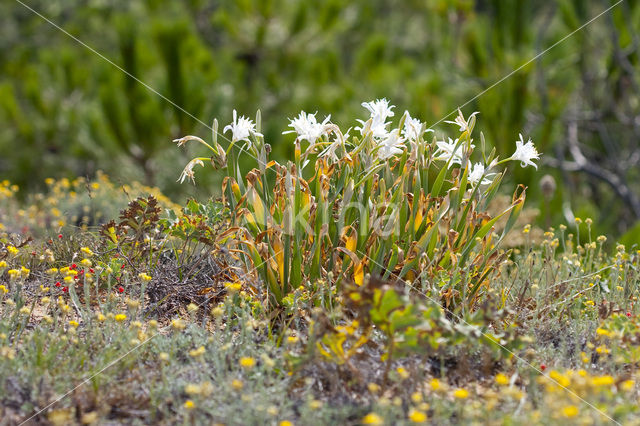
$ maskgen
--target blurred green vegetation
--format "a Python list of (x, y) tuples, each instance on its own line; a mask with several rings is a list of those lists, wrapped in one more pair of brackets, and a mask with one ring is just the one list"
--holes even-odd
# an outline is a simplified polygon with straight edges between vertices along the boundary
[[(332, 115), (332, 120), (345, 129), (356, 124), (352, 119), (366, 115), (359, 103), (384, 96), (396, 105), (397, 116), (406, 109), (430, 125), (441, 121), (446, 115), (487, 89), (491, 89), (464, 107), (464, 114), (480, 110), (479, 129), (502, 156), (511, 155), (519, 132), (532, 139), (544, 155), (540, 170), (513, 168), (512, 181), (529, 185), (529, 207), (540, 207), (543, 227), (572, 219), (572, 214), (594, 217), (594, 231), (620, 235), (633, 227), (640, 214), (632, 205), (639, 192), (640, 125), (639, 54), (640, 1), (627, 0), (499, 84), (493, 84), (606, 9), (613, 1), (469, 0), (396, 1), (392, 0), (317, 1), (273, 0), (208, 1), (204, 0), (86, 0), (78, 3), (62, 0), (29, 0), (25, 3), (181, 107), (177, 108), (14, 0), (0, 3), (0, 176), (31, 192), (44, 184), (45, 177), (93, 176), (100, 169), (125, 183), (135, 179), (161, 188), (176, 199), (217, 192), (217, 173), (198, 173), (199, 187), (179, 186), (175, 181), (190, 155), (186, 150), (179, 154), (171, 140), (192, 133), (208, 139), (211, 133), (204, 124), (217, 117), (223, 126), (231, 119), (232, 108), (250, 117), (260, 108), (264, 133), (277, 159), (292, 154), (292, 136), (280, 134), (300, 109)], [(613, 183), (576, 163), (569, 141), (570, 129), (577, 129), (578, 146), (590, 162), (620, 178)], [(542, 193), (539, 182), (544, 173), (554, 176), (555, 190)], [(640, 242), (639, 227), (625, 238)], [(614, 183), (627, 186), (627, 191), (616, 191)]]

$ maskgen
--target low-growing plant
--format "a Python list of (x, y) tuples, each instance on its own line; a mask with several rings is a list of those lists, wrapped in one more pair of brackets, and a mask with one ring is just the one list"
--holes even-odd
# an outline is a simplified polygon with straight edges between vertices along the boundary
[[(489, 286), (489, 279), (504, 256), (499, 251), (500, 243), (512, 227), (525, 199), (524, 187), (517, 189), (509, 206), (493, 217), (488, 214), (487, 207), (496, 194), (504, 176), (500, 166), (511, 160), (533, 165), (538, 154), (531, 141), (525, 142), (521, 135), (512, 157), (499, 160), (493, 151), (487, 155), (484, 137), (480, 135), (480, 152), (476, 154), (472, 134), (476, 119), (475, 113), (466, 119), (461, 112), (453, 123), (462, 133), (454, 140), (425, 139), (433, 131), (405, 111), (396, 128), (389, 129), (394, 107), (384, 99), (362, 104), (371, 114), (367, 121), (359, 120), (358, 136), (349, 136), (327, 118), (319, 124), (314, 115), (303, 112), (291, 121), (289, 133), (295, 133), (295, 159), (284, 164), (269, 159), (270, 148), (260, 132), (261, 118), (258, 112), (255, 124), (245, 117), (236, 117), (223, 131), (231, 131), (231, 143), (225, 152), (217, 141), (217, 124), (215, 120), (212, 146), (192, 135), (176, 140), (179, 146), (193, 140), (205, 145), (213, 152), (212, 158), (198, 157), (189, 162), (179, 180), (194, 179), (193, 167), (210, 160), (214, 167), (226, 167), (223, 191), (238, 228), (236, 236), (245, 247), (246, 258), (260, 274), (267, 287), (272, 307), (281, 307), (286, 296), (301, 285), (319, 280), (338, 287), (347, 281), (363, 285), (368, 274), (412, 281), (425, 277), (437, 290), (437, 296), (447, 308), (474, 307)], [(251, 155), (258, 165), (243, 176), (238, 164), (238, 155)], [(500, 236), (496, 238), (491, 231), (496, 222), (507, 214), (509, 219)]]

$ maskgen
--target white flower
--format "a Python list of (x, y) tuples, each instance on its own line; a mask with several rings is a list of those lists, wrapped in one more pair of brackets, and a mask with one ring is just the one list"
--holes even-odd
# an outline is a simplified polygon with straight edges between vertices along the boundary
[(485, 168), (483, 164), (478, 162), (474, 164), (467, 178), (468, 182), (475, 186), (479, 181), (481, 185), (487, 185), (493, 182), (493, 177), (497, 173), (487, 173), (485, 176)]
[[(405, 111), (406, 118), (402, 132), (403, 137), (410, 140), (418, 140), (422, 135), (421, 131), (423, 124), (419, 119), (411, 117), (408, 111)], [(433, 132), (433, 129), (426, 129), (425, 132)]]
[(313, 144), (323, 135), (327, 133), (327, 123), (329, 123), (330, 115), (321, 123), (318, 123), (314, 114), (308, 114), (302, 110), (297, 118), (290, 119), (289, 127), (294, 129), (282, 133), (285, 134), (296, 132), (300, 141), (305, 140)]
[[(462, 161), (463, 149), (464, 144), (460, 144), (456, 149), (459, 139), (452, 140), (451, 138), (447, 138), (449, 142), (441, 141), (436, 142), (438, 149), (435, 154), (437, 156), (433, 159), (440, 160), (449, 161), (449, 167), (452, 164), (457, 164), (462, 165)], [(475, 147), (472, 143), (471, 147), (472, 149)]]
[(471, 119), (474, 115), (478, 114), (478, 112), (475, 112), (470, 115), (468, 119), (465, 120), (465, 119), (460, 109), (458, 109), (458, 116), (456, 117), (454, 121), (446, 121), (444, 122), (448, 123), (460, 126), (459, 127), (460, 132), (462, 132), (470, 130), (468, 124)]
[(403, 142), (404, 142), (404, 138), (400, 134), (400, 129), (395, 129), (388, 133), (387, 137), (379, 142), (378, 147), (378, 156), (381, 160), (385, 160), (395, 155), (402, 153), (406, 147)]
[(519, 134), (520, 140), (516, 140), (516, 150), (514, 154), (510, 157), (511, 160), (520, 161), (522, 167), (526, 167), (527, 165), (531, 165), (537, 169), (537, 165), (531, 161), (534, 159), (539, 160), (539, 154), (530, 138), (525, 145), (522, 134)]
[(250, 147), (251, 143), (248, 137), (252, 134), (256, 136), (263, 136), (262, 134), (255, 131), (255, 125), (253, 121), (243, 116), (237, 119), (237, 113), (235, 109), (233, 111), (233, 122), (225, 127), (223, 131), (225, 134), (229, 129), (232, 133), (232, 143), (243, 140), (248, 142)]
[(189, 178), (195, 185), (195, 180), (194, 175), (193, 168), (197, 165), (204, 167), (204, 164), (201, 158), (194, 158), (188, 163), (182, 172), (177, 182), (183, 183), (185, 179)]
[[(347, 130), (347, 133), (343, 135), (340, 131), (338, 127), (334, 125), (336, 127), (332, 130), (336, 135), (336, 139), (329, 144), (319, 155), (321, 157), (328, 157), (335, 162), (339, 160), (336, 152), (339, 147), (345, 147), (345, 142), (349, 137), (349, 133), (351, 129)], [(345, 153), (348, 158), (348, 153), (346, 153), (346, 147), (345, 149)]]
[(386, 138), (389, 132), (385, 129), (388, 123), (374, 123), (373, 118), (369, 118), (366, 122), (362, 120), (357, 120), (363, 127), (355, 127), (355, 131), (356, 130), (360, 131), (361, 135), (364, 136), (371, 132), (374, 138), (379, 139)]
[(369, 132), (372, 132), (374, 137), (380, 139), (386, 138), (389, 134), (385, 127), (390, 123), (386, 123), (386, 119), (394, 116), (393, 105), (389, 105), (389, 101), (384, 98), (369, 102), (363, 102), (361, 105), (367, 109), (370, 113), (370, 119), (365, 122), (361, 120), (356, 120), (362, 124), (362, 127), (356, 127), (356, 130), (359, 130), (363, 136)]
[(375, 123), (376, 121), (384, 123), (388, 117), (393, 117), (395, 113), (391, 110), (396, 106), (392, 105), (389, 105), (389, 101), (385, 98), (373, 101), (369, 102), (363, 102), (361, 105), (371, 112), (371, 118), (373, 118)]

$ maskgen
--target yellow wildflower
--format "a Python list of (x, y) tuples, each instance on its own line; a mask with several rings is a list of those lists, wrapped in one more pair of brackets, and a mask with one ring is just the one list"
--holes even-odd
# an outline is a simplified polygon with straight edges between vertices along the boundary
[(568, 418), (572, 418), (576, 416), (577, 416), (579, 411), (577, 406), (572, 405), (568, 405), (568, 406), (563, 407), (562, 412), (563, 416)]
[(436, 391), (440, 389), (441, 387), (441, 385), (439, 379), (435, 378), (433, 378), (430, 382), (430, 386), (432, 390)]
[(255, 365), (255, 359), (251, 357), (242, 357), (239, 362), (240, 366), (247, 370), (248, 370), (252, 369)]
[(151, 280), (152, 278), (151, 276), (145, 273), (140, 273), (138, 276), (141, 280), (147, 282)]
[(593, 386), (597, 387), (600, 386), (610, 386), (614, 384), (614, 379), (613, 377), (608, 375), (603, 375), (605, 376), (601, 376), (593, 377), (591, 382)]
[(80, 249), (86, 256), (90, 257), (94, 255), (94, 253), (87, 247), (81, 247), (81, 249)]
[(186, 328), (186, 324), (183, 320), (178, 318), (171, 321), (171, 326), (174, 330), (179, 331), (183, 330)]
[(204, 354), (206, 351), (204, 347), (205, 346), (201, 346), (196, 349), (191, 350), (189, 353), (189, 355), (195, 358), (196, 357), (198, 357)]
[(375, 413), (369, 413), (361, 420), (362, 424), (367, 425), (383, 425), (384, 421), (382, 417)]
[(191, 400), (186, 400), (184, 404), (184, 408), (188, 410), (191, 410), (195, 408), (195, 403)]
[(495, 382), (500, 385), (508, 385), (509, 383), (509, 379), (506, 375), (502, 373), (498, 373), (495, 377)]
[(413, 409), (409, 411), (409, 420), (414, 423), (421, 423), (426, 422), (427, 418), (426, 414), (424, 412)]
[(242, 389), (244, 385), (242, 381), (238, 379), (234, 379), (231, 383), (231, 386), (236, 390), (240, 390)]
[(379, 392), (381, 389), (381, 388), (378, 384), (374, 383), (369, 383), (368, 386), (369, 391), (374, 394)]
[(115, 315), (115, 320), (118, 322), (122, 322), (126, 320), (127, 318), (126, 314), (119, 314)]
[(197, 384), (187, 384), (185, 387), (185, 393), (188, 395), (197, 395), (201, 393), (201, 386)]
[(404, 368), (402, 367), (398, 367), (396, 370), (399, 376), (404, 380), (409, 378), (410, 376), (409, 372)]
[(224, 285), (230, 295), (236, 293), (241, 290), (241, 283), (237, 282), (232, 282), (234, 283), (229, 282), (227, 283), (224, 284)]
[(469, 394), (469, 392), (465, 389), (461, 388), (454, 391), (453, 396), (458, 399), (464, 399), (468, 398)]

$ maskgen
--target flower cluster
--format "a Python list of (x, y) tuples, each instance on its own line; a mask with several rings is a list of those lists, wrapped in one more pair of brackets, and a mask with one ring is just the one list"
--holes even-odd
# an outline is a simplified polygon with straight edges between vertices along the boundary
[[(355, 120), (360, 124), (354, 128), (360, 133), (361, 141), (369, 139), (373, 142), (364, 149), (379, 161), (389, 161), (405, 153), (410, 145), (423, 141), (425, 134), (435, 132), (407, 111), (402, 115), (398, 128), (393, 128), (390, 119), (395, 116), (394, 107), (386, 98), (366, 102), (361, 105), (369, 112), (369, 118), (365, 120)], [(490, 185), (497, 174), (496, 167), (508, 161), (520, 161), (523, 167), (529, 165), (538, 168), (532, 160), (539, 160), (539, 153), (530, 139), (525, 143), (522, 134), (516, 142), (515, 153), (508, 158), (501, 161), (495, 158), (488, 165), (481, 162), (472, 163), (470, 159), (475, 147), (470, 136), (475, 124), (476, 111), (466, 118), (459, 109), (458, 114), (454, 121), (444, 121), (458, 127), (463, 136), (455, 139), (449, 138), (434, 141), (436, 148), (433, 159), (446, 162), (447, 168), (456, 165), (469, 169), (467, 181), (473, 185)], [(301, 111), (298, 116), (290, 120), (289, 127), (283, 134), (296, 134), (296, 144), (306, 140), (309, 144), (306, 154), (316, 153), (321, 157), (327, 157), (333, 162), (352, 158), (347, 146), (360, 152), (359, 139), (349, 140), (349, 132), (343, 133), (338, 126), (330, 121), (330, 114), (321, 122), (317, 121), (316, 114)], [(224, 128), (224, 133), (231, 131), (231, 142), (246, 141), (244, 149), (252, 147), (251, 138), (262, 137), (261, 133), (256, 130), (256, 123), (244, 116), (239, 117), (234, 109), (232, 122)], [(182, 183), (187, 179), (194, 181), (194, 167), (198, 165), (203, 166), (207, 158), (199, 157), (191, 160), (184, 169), (178, 181)], [(220, 152), (219, 148), (213, 147), (195, 136), (188, 136), (174, 141), (180, 146), (190, 140), (195, 140), (206, 145), (215, 152)], [(333, 134), (335, 139), (330, 140)]]

